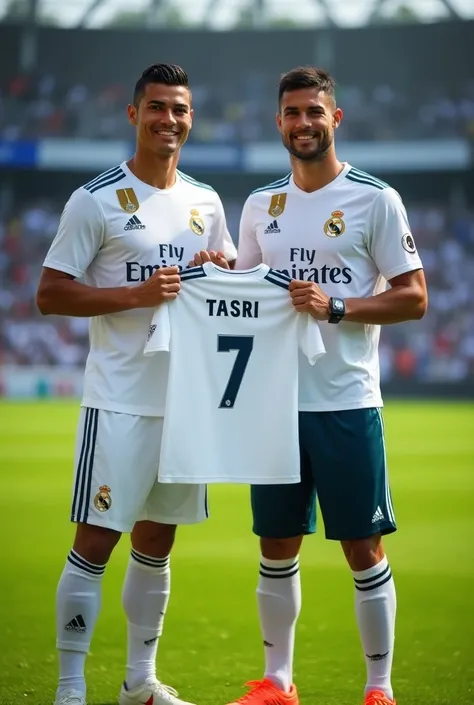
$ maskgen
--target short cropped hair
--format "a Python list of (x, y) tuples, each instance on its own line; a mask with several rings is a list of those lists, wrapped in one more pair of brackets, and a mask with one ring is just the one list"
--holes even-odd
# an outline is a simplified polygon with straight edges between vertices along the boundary
[(134, 106), (138, 105), (145, 92), (147, 84), (163, 84), (171, 86), (183, 86), (189, 89), (189, 85), (187, 73), (180, 66), (172, 64), (153, 64), (146, 69), (136, 83), (134, 90), (133, 100)]
[(316, 88), (330, 97), (335, 101), (335, 94), (336, 84), (334, 79), (325, 70), (311, 66), (302, 66), (293, 69), (286, 73), (282, 74), (279, 84), (278, 102), (281, 106), (281, 101), (284, 93), (307, 88)]

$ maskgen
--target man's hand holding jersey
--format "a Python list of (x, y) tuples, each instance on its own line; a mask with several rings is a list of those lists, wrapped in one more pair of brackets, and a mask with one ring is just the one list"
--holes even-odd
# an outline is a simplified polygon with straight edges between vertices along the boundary
[(134, 289), (134, 294), (137, 298), (139, 308), (156, 307), (162, 303), (176, 299), (180, 290), (180, 281), (179, 270), (177, 266), (162, 267), (156, 271), (143, 283)]
[(295, 308), (298, 312), (303, 312), (308, 313), (317, 320), (327, 321), (329, 317), (329, 298), (317, 284), (313, 282), (298, 280), (292, 280), (290, 284), (289, 289), (293, 304)]
[(189, 267), (200, 266), (207, 262), (211, 262), (216, 265), (225, 269), (229, 269), (231, 268), (223, 253), (219, 252), (202, 250), (194, 255), (194, 259), (189, 262)]

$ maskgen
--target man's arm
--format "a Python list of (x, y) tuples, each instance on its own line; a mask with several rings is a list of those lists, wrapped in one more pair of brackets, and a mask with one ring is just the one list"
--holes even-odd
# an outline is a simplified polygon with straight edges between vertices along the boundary
[(71, 197), (66, 205), (62, 214), (57, 234), (46, 257), (36, 296), (38, 308), (45, 315), (51, 314), (88, 317), (128, 310), (141, 307), (154, 307), (163, 301), (175, 298), (179, 289), (179, 275), (176, 267), (159, 269), (150, 279), (136, 287), (99, 288), (88, 286), (75, 280), (83, 275), (102, 247), (104, 235), (104, 223), (102, 210), (93, 196), (83, 189), (79, 189)]
[(428, 296), (425, 278), (423, 270), (419, 269), (398, 275), (389, 281), (390, 289), (373, 297), (365, 298), (345, 298), (346, 312), (343, 320), (366, 324), (393, 324), (405, 321), (421, 319), (426, 312), (428, 303)]
[(173, 300), (178, 294), (180, 287), (180, 279), (177, 267), (169, 267), (158, 270), (144, 283), (134, 287), (97, 288), (89, 286), (75, 280), (71, 275), (61, 271), (44, 267), (40, 279), (36, 300), (38, 308), (43, 315), (62, 315), (80, 317), (90, 317), (104, 315), (139, 308), (156, 307), (164, 301)]

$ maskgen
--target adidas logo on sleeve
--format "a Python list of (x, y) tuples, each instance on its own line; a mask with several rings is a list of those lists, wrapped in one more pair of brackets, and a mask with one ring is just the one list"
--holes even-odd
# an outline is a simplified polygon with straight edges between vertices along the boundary
[(147, 227), (143, 224), (142, 224), (138, 217), (134, 215), (129, 220), (125, 226), (123, 231), (138, 230), (142, 230), (146, 228)]
[(279, 227), (278, 226), (277, 220), (272, 221), (267, 227), (264, 232), (266, 234), (280, 233), (281, 231)]

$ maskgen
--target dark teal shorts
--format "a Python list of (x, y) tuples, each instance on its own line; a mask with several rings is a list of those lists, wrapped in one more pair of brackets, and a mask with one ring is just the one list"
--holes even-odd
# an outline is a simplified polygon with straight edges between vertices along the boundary
[(388, 534), (397, 531), (387, 473), (383, 423), (381, 410), (376, 408), (328, 412), (299, 412), (299, 436), (301, 460), (301, 482), (293, 485), (255, 485), (250, 488), (253, 516), (253, 530), (258, 536), (268, 538), (285, 538), (314, 533), (316, 529), (316, 498), (319, 503), (328, 540), (354, 540), (368, 537), (377, 533)]

